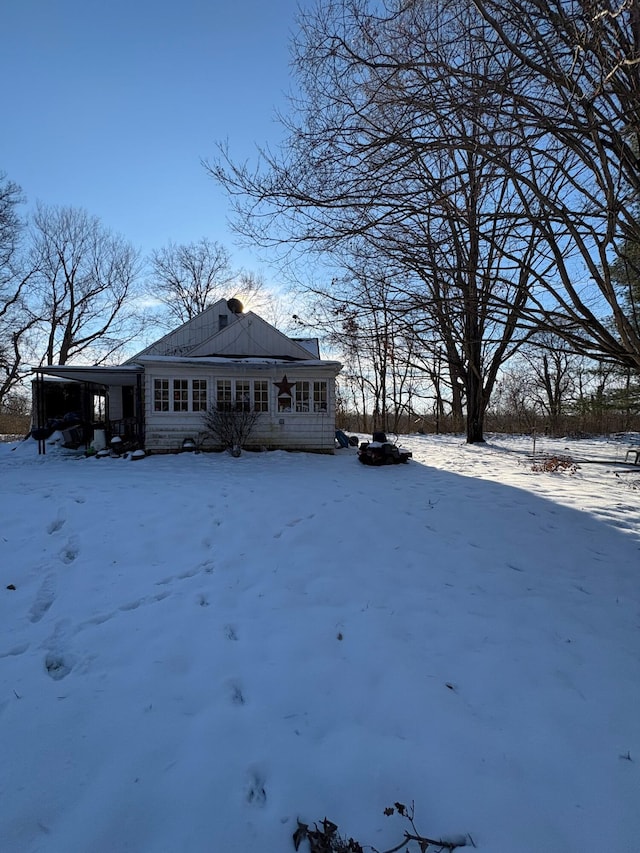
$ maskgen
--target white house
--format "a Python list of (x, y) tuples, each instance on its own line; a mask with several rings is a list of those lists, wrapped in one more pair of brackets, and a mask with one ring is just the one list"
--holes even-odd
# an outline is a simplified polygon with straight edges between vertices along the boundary
[[(49, 378), (79, 387), (78, 402), (74, 407), (81, 421), (84, 441), (91, 440), (89, 432), (105, 429), (108, 439), (115, 435), (136, 440), (148, 452), (175, 452), (191, 441), (200, 444), (204, 436), (203, 414), (212, 406), (220, 409), (247, 408), (260, 414), (245, 447), (299, 450), (333, 453), (335, 444), (335, 379), (342, 366), (338, 362), (321, 359), (317, 339), (291, 339), (251, 311), (245, 313), (238, 299), (218, 302), (117, 367), (50, 365), (37, 369), (34, 396), (38, 435), (56, 418), (63, 418), (66, 412), (52, 410), (51, 399), (56, 400)], [(208, 440), (203, 447), (215, 449), (215, 441)]]

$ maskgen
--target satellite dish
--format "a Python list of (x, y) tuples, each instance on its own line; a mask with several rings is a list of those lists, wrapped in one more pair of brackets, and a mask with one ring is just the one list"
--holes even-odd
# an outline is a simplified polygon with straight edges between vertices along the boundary
[(239, 299), (235, 298), (232, 298), (227, 301), (227, 307), (232, 313), (237, 314), (241, 314), (244, 309), (243, 303)]

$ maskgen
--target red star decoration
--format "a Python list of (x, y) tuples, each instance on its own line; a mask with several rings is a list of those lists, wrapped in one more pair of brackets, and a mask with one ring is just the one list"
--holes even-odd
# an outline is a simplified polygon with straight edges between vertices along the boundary
[(279, 388), (278, 395), (280, 397), (285, 396), (292, 397), (292, 388), (295, 384), (295, 382), (292, 383), (287, 380), (286, 373), (280, 382), (275, 382), (274, 385)]

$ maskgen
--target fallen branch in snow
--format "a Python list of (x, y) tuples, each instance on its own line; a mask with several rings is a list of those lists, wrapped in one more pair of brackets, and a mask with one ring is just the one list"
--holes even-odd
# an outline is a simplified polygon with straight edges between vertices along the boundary
[[(424, 853), (430, 846), (434, 846), (438, 851), (447, 850), (453, 850), (459, 847), (466, 846), (466, 839), (464, 838), (456, 842), (441, 840), (437, 840), (426, 837), (405, 832), (403, 841), (398, 845), (386, 851), (382, 851), (382, 853), (395, 853), (405, 847), (406, 844), (412, 841), (416, 841), (421, 852)], [(371, 849), (376, 853), (375, 847)]]
[[(316, 822), (313, 829), (298, 819), (298, 828), (292, 836), (296, 852), (305, 839), (309, 844), (309, 853), (364, 853), (364, 847), (352, 838), (347, 839), (339, 835), (337, 825), (325, 818), (321, 823), (321, 829)], [(419, 833), (414, 822), (414, 802), (409, 809), (404, 804), (396, 802), (393, 807), (386, 808), (383, 813), (389, 817), (396, 812), (408, 821), (414, 832), (405, 831), (403, 840), (396, 846), (388, 850), (380, 851), (373, 847), (369, 847), (375, 853), (396, 853), (404, 848), (409, 852), (409, 844), (415, 841), (418, 850), (422, 853), (433, 847), (435, 853), (447, 850), (451, 851), (466, 846), (468, 841), (472, 847), (476, 847), (470, 835), (456, 837), (449, 839), (433, 839)]]
[[(434, 846), (434, 851), (453, 850), (467, 845), (467, 839), (475, 847), (471, 836), (459, 836), (449, 839), (433, 839), (419, 833), (414, 822), (415, 812), (415, 805), (413, 801), (408, 809), (404, 804), (396, 802), (393, 807), (389, 807), (384, 810), (384, 814), (388, 816), (393, 815), (395, 811), (410, 823), (413, 833), (405, 831), (403, 841), (398, 845), (390, 850), (382, 851), (382, 853), (396, 853), (408, 843), (414, 841), (417, 843), (420, 853), (424, 853), (429, 847)], [(374, 853), (379, 853), (373, 847)]]

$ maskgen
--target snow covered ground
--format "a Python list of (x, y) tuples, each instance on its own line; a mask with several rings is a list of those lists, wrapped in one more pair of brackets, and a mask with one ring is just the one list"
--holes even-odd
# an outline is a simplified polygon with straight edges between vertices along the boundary
[(415, 455), (409, 464), (372, 469), (358, 464), (353, 447), (329, 457), (279, 452), (151, 457), (141, 460), (84, 458), (83, 454), (53, 447), (38, 457), (36, 441), (0, 444), (0, 847), (1, 853), (250, 853), (287, 853), (297, 824), (329, 818), (346, 834), (383, 852), (401, 842), (406, 823), (382, 811), (395, 802), (415, 803), (416, 827), (429, 837), (463, 836), (486, 853), (638, 853), (640, 849), (640, 470), (623, 474), (625, 441), (538, 441), (536, 451), (584, 460), (575, 474), (532, 472), (532, 439), (492, 436), (486, 446), (467, 446), (460, 437), (415, 436), (401, 440)]

